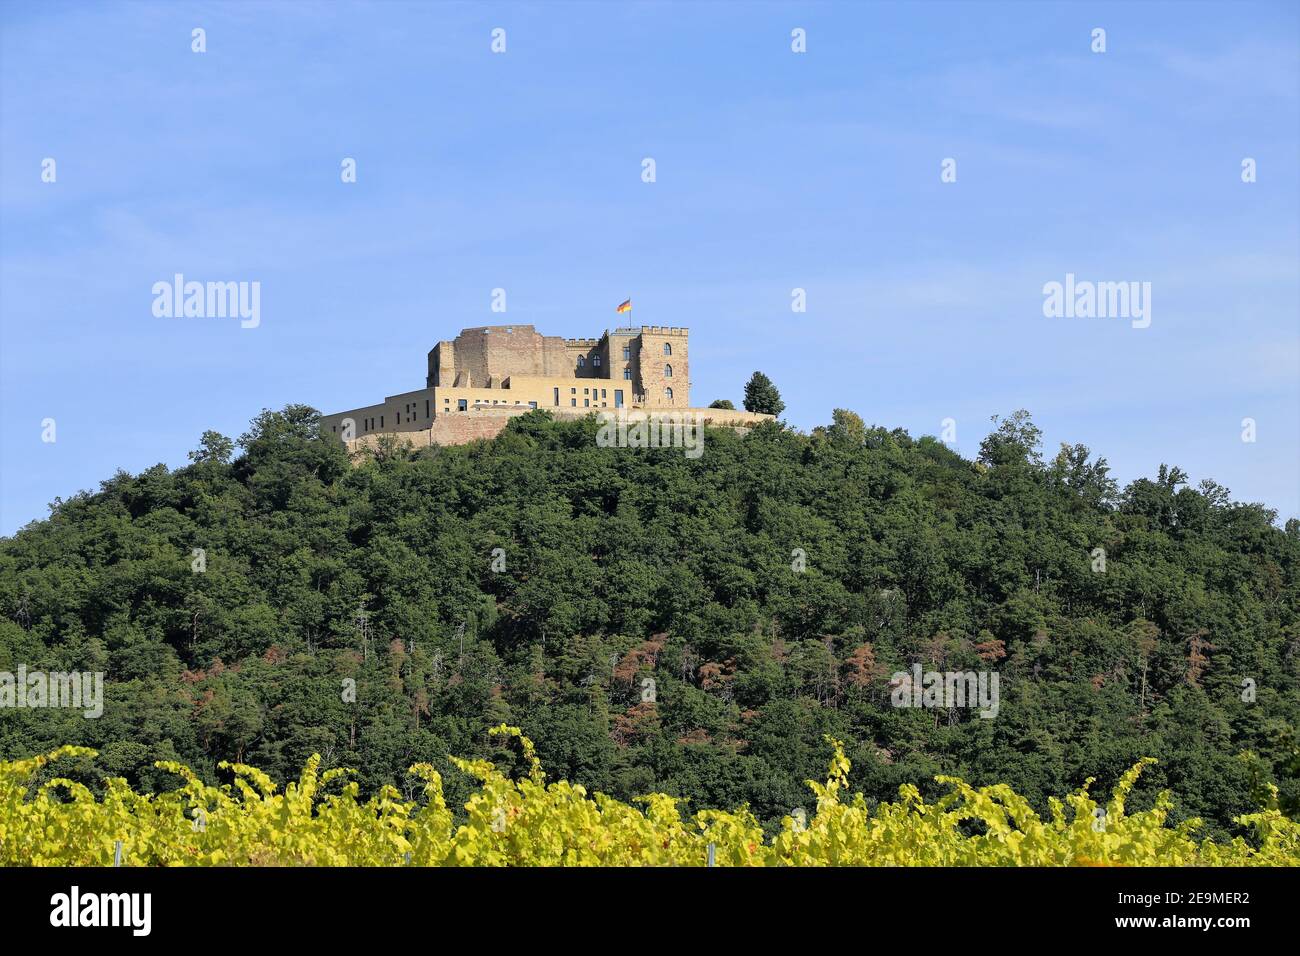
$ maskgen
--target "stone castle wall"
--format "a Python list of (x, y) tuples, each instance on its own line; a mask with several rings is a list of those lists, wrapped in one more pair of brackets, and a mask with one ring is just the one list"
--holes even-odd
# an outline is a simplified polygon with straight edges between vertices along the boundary
[(501, 325), (463, 329), (454, 340), (440, 340), (428, 354), (426, 388), (387, 397), (384, 402), (321, 417), (327, 432), (347, 441), (382, 434), (429, 432), (438, 443), (438, 434), (479, 436), (480, 426), (442, 424), (445, 418), (494, 411), (523, 413), (535, 407), (578, 415), (604, 408), (690, 410), (689, 330), (681, 327), (635, 326), (617, 328), (596, 338), (568, 338), (541, 335), (532, 325)]
[(490, 326), (463, 330), (451, 343), (441, 342), (429, 354), (428, 386), (499, 387), (498, 382), (512, 374), (556, 377), (568, 374), (572, 366), (571, 349), (562, 337), (540, 335), (532, 325)]
[[(404, 444), (418, 448), (436, 445), (457, 445), (480, 439), (491, 439), (503, 431), (511, 419), (532, 410), (527, 408), (488, 409), (455, 415), (440, 416), (426, 429), (388, 434), (369, 434), (344, 443), (350, 452), (355, 453), (365, 450), (375, 450), (383, 438), (391, 437)], [(737, 410), (703, 409), (622, 409), (630, 423), (648, 417), (667, 414), (677, 416), (695, 414), (700, 424), (710, 427), (726, 427), (742, 433), (764, 421), (772, 420), (774, 416)], [(562, 409), (546, 409), (558, 420), (574, 420), (601, 412)], [(613, 409), (605, 409), (603, 414), (618, 415)]]

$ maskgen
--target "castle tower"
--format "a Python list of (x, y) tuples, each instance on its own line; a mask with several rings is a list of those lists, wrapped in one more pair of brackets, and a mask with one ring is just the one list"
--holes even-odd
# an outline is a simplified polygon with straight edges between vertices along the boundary
[(642, 326), (638, 338), (636, 381), (638, 393), (644, 396), (643, 401), (647, 407), (690, 408), (690, 384), (687, 328)]

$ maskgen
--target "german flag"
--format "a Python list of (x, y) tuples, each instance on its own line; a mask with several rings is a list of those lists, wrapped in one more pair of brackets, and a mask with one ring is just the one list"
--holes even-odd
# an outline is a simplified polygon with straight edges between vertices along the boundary
[(616, 313), (630, 313), (632, 309), (632, 302), (630, 298), (617, 306)]

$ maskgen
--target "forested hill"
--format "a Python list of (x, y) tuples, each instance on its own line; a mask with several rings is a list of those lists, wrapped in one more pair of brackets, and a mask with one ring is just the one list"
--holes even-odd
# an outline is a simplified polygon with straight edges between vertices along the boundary
[[(339, 444), (318, 436), (315, 411), (297, 406), (261, 414), (237, 443), (208, 431), (188, 468), (115, 475), (99, 491), (56, 503), (51, 516), (0, 542), (0, 670), (105, 671), (104, 716), (53, 710), (0, 710), (0, 759), (32, 755), (70, 742), (100, 749), (96, 763), (60, 762), (59, 773), (94, 782), (105, 772), (146, 788), (176, 786), (152, 762), (176, 758), (219, 780), (218, 759), (245, 760), (284, 781), (317, 751), (328, 765), (356, 767), (364, 791), (391, 782), (413, 796), (421, 784), (404, 771), (421, 760), (443, 771), (452, 807), (474, 786), (445, 756), (508, 756), (485, 733), (504, 720), (532, 736), (548, 773), (621, 798), (657, 790), (690, 798), (689, 808), (750, 806), (766, 822), (810, 804), (804, 780), (824, 776), (827, 732), (847, 742), (854, 789), (892, 801), (903, 782), (938, 795), (934, 774), (959, 774), (974, 784), (1006, 783), (1040, 803), (1095, 776), (1103, 789), (1144, 755), (1155, 757), (1131, 803), (1148, 806), (1156, 789), (1172, 787), (1182, 816), (1203, 815), (1213, 832), (1236, 832), (1231, 816), (1256, 809), (1273, 781), (1291, 814), (1300, 802), (1300, 526), (1275, 527), (1268, 509), (1234, 502), (1212, 482), (1193, 490), (1176, 467), (1117, 490), (1102, 460), (1075, 445), (1044, 462), (1033, 423), (1021, 412), (997, 425), (972, 463), (933, 440), (866, 426), (850, 412), (808, 436), (768, 423), (743, 436), (710, 429), (703, 453), (596, 447), (596, 422), (556, 422), (540, 411), (517, 419), (494, 441), (414, 452), (389, 449), (352, 467)], [(890, 675), (919, 662), (927, 669), (998, 672), (999, 713), (891, 707)]]

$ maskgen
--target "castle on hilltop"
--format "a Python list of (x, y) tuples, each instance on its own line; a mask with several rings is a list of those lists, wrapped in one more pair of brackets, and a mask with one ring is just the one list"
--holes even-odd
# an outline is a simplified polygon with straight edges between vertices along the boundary
[[(420, 444), (456, 444), (497, 434), (512, 416), (544, 408), (563, 418), (579, 417), (600, 410), (625, 409), (630, 416), (655, 412), (691, 413), (688, 332), (685, 328), (649, 326), (617, 328), (596, 338), (569, 339), (539, 334), (532, 325), (503, 325), (463, 329), (454, 340), (439, 341), (429, 353), (425, 388), (387, 397), (384, 402), (322, 417), (325, 430), (348, 443), (390, 433)], [(751, 425), (772, 416), (709, 409), (706, 414), (718, 424)]]

